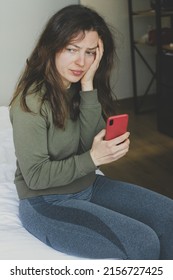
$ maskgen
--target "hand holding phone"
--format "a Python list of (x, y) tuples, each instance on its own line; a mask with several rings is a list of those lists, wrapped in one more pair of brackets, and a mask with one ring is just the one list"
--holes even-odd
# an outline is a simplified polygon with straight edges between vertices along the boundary
[[(128, 116), (127, 114), (123, 114), (121, 115), (113, 116), (108, 118), (106, 127), (106, 131), (105, 133), (105, 129), (101, 130), (94, 138), (91, 150), (90, 149), (90, 154), (93, 161), (96, 166), (101, 166), (101, 165), (110, 163), (119, 159), (123, 157), (128, 151), (130, 142), (128, 138), (129, 136), (129, 132), (127, 132), (128, 120)], [(107, 141), (110, 140), (112, 141)]]
[(106, 126), (106, 131), (105, 140), (107, 140), (107, 141), (115, 138), (123, 134), (127, 131), (128, 121), (128, 114), (122, 114), (120, 115), (112, 116), (108, 118)]

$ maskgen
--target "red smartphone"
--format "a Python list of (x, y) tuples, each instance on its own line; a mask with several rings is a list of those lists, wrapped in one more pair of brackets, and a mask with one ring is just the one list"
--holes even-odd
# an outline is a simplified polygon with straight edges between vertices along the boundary
[(128, 121), (128, 114), (122, 114), (120, 115), (112, 116), (107, 119), (106, 130), (105, 140), (110, 140), (119, 136), (123, 134), (127, 131)]

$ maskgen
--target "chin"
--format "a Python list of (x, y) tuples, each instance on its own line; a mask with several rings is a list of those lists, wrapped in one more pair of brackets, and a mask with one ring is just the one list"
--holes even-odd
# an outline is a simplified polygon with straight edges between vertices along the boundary
[(82, 77), (78, 78), (75, 78), (74, 80), (74, 78), (68, 81), (71, 83), (76, 83), (80, 81)]

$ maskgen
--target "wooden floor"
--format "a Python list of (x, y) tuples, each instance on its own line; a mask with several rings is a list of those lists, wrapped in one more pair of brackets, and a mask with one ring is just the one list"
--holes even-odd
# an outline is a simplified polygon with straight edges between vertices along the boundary
[(130, 105), (124, 105), (120, 103), (120, 113), (129, 113), (129, 123), (130, 139), (131, 143), (130, 145), (130, 149), (126, 156), (119, 160), (111, 164), (103, 166), (102, 170), (105, 174), (114, 179), (118, 179), (129, 182), (134, 183), (153, 190), (169, 197), (173, 199), (173, 138), (161, 133), (157, 130), (157, 121), (155, 112), (150, 112), (137, 115), (133, 113), (133, 107), (130, 102)]

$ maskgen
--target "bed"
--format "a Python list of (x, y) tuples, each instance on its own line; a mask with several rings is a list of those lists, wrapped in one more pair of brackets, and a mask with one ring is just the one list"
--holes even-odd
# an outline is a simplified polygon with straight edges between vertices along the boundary
[(9, 112), (8, 107), (4, 106), (0, 106), (0, 217), (0, 260), (19, 260), (36, 259), (34, 260), (55, 259), (65, 260), (72, 259), (78, 259), (77, 257), (73, 257), (59, 252), (49, 247), (37, 239), (24, 229), (20, 221), (18, 213), (18, 207), (19, 201), (14, 183), (13, 183), (16, 166), (16, 161), (13, 142), (12, 132), (12, 128), (9, 117)]

